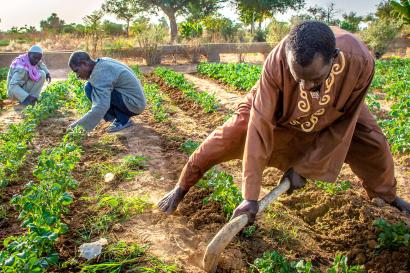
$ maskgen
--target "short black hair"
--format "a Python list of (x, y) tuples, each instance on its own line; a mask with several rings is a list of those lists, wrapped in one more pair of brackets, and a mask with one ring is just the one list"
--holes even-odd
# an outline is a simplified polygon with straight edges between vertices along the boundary
[(72, 53), (69, 59), (69, 61), (68, 63), (70, 67), (73, 65), (77, 66), (80, 65), (81, 62), (86, 61), (91, 61), (91, 57), (90, 56), (87, 52), (83, 51), (76, 51)]
[(296, 62), (303, 67), (307, 66), (311, 64), (316, 53), (320, 53), (326, 63), (329, 63), (335, 52), (336, 46), (336, 41), (335, 36), (329, 26), (324, 23), (317, 21), (305, 21), (295, 26), (290, 32), (287, 39), (286, 49), (291, 51)]

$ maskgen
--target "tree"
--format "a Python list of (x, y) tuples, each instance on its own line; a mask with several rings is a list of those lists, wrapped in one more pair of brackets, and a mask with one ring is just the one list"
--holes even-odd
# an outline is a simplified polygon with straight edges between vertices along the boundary
[(161, 56), (158, 52), (158, 45), (164, 41), (165, 33), (167, 29), (163, 24), (153, 25), (148, 18), (142, 17), (138, 17), (133, 23), (131, 27), (131, 31), (135, 37), (143, 53), (145, 59), (148, 65), (155, 65), (160, 63)]
[(219, 13), (214, 14), (203, 18), (201, 21), (205, 27), (206, 33), (212, 42), (216, 42), (222, 38), (226, 41), (232, 41), (240, 28), (240, 24), (237, 24), (228, 18), (225, 17)]
[(202, 10), (200, 13), (202, 17), (203, 16), (210, 14), (219, 8), (219, 4), (224, 0), (135, 0), (138, 5), (146, 11), (156, 12), (156, 11), (160, 10), (165, 13), (168, 18), (170, 25), (171, 42), (175, 42), (177, 38), (178, 30), (176, 19), (176, 15), (183, 15), (187, 16), (192, 15), (192, 12)]
[(385, 20), (391, 19), (391, 13), (393, 10), (393, 8), (391, 4), (391, 1), (387, 0), (388, 1), (383, 1), (378, 4), (377, 7), (376, 12), (375, 14), (377, 18), (382, 19), (387, 19)]
[(393, 8), (393, 13), (398, 15), (398, 16), (402, 18), (405, 24), (410, 24), (410, 1), (408, 0), (400, 0), (400, 3), (399, 3), (395, 1), (391, 1), (391, 4)]
[(396, 37), (399, 32), (401, 27), (399, 23), (393, 20), (384, 19), (380, 19), (370, 23), (369, 27), (362, 32), (362, 36), (364, 41), (375, 54), (377, 53), (381, 55), (386, 52), (391, 41)]
[(254, 30), (254, 23), (259, 21), (259, 29), (261, 29), (261, 24), (264, 20), (273, 16), (278, 13), (283, 13), (289, 9), (297, 10), (303, 7), (305, 3), (305, 0), (241, 0), (234, 0), (234, 3), (239, 14), (241, 21), (246, 25), (251, 25), (251, 32), (255, 31)]
[(40, 26), (42, 30), (43, 31), (50, 31), (58, 33), (61, 33), (65, 25), (65, 22), (58, 17), (56, 13), (52, 13), (51, 16), (50, 16), (45, 20), (40, 21)]
[(335, 16), (341, 11), (335, 8), (335, 4), (336, 3), (332, 2), (324, 9), (325, 13), (326, 23), (329, 24), (337, 24), (337, 20), (335, 20)]
[(286, 22), (282, 22), (278, 21), (274, 18), (268, 27), (267, 41), (273, 45), (275, 46), (277, 44), (288, 34), (291, 28), (290, 24)]
[(106, 0), (102, 7), (102, 10), (108, 13), (114, 14), (119, 20), (124, 20), (126, 23), (126, 34), (128, 38), (129, 36), (129, 29), (130, 23), (135, 17), (138, 13), (142, 12), (142, 10), (140, 6), (138, 6), (136, 1), (132, 0)]
[(349, 14), (345, 13), (342, 16), (343, 20), (340, 24), (340, 27), (351, 32), (357, 32), (359, 29), (359, 25), (363, 18), (362, 16), (357, 16), (356, 12), (350, 12)]
[(105, 13), (101, 10), (96, 10), (98, 11), (95, 11), (90, 15), (84, 17), (83, 20), (85, 24), (85, 33), (91, 37), (92, 45), (92, 55), (95, 56), (97, 51), (98, 41), (103, 38), (102, 37), (103, 31), (102, 27), (101, 20), (104, 14)]
[(337, 24), (337, 19), (336, 21), (335, 17), (340, 11), (335, 8), (335, 4), (336, 3), (332, 2), (325, 7), (321, 7), (317, 5), (308, 8), (307, 10), (310, 16), (315, 20), (324, 22), (329, 25), (333, 24)]
[(118, 24), (107, 20), (105, 20), (102, 25), (103, 31), (106, 35), (113, 36), (118, 36), (124, 33), (123, 25), (122, 24)]

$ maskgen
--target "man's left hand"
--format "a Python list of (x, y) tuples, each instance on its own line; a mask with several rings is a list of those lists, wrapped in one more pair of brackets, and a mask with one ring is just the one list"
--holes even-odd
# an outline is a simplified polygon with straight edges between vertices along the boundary
[(236, 209), (235, 209), (231, 218), (231, 220), (236, 217), (243, 214), (247, 214), (248, 216), (248, 223), (251, 224), (255, 221), (256, 215), (259, 209), (259, 206), (257, 201), (251, 200), (243, 200), (241, 204), (240, 203)]
[(51, 77), (50, 73), (47, 73), (46, 75), (46, 79), (49, 84), (51, 81)]

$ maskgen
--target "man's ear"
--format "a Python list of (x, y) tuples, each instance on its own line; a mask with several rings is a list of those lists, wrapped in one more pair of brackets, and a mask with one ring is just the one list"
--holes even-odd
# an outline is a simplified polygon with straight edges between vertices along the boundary
[(340, 51), (340, 49), (338, 48), (336, 48), (333, 55), (333, 58), (336, 58), (338, 55)]

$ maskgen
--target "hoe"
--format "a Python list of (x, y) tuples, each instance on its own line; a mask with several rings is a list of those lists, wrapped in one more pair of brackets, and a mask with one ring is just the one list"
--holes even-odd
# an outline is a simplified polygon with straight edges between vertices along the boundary
[[(248, 221), (248, 217), (245, 213), (233, 219), (223, 226), (221, 230), (216, 234), (212, 240), (208, 245), (203, 259), (203, 266), (204, 270), (210, 273), (215, 273), (218, 263), (218, 259), (223, 251), (236, 235), (240, 231), (247, 225)], [(285, 178), (282, 182), (264, 197), (263, 199), (259, 201), (259, 207), (258, 214), (262, 213), (267, 206), (290, 188), (290, 182), (288, 178)]]

